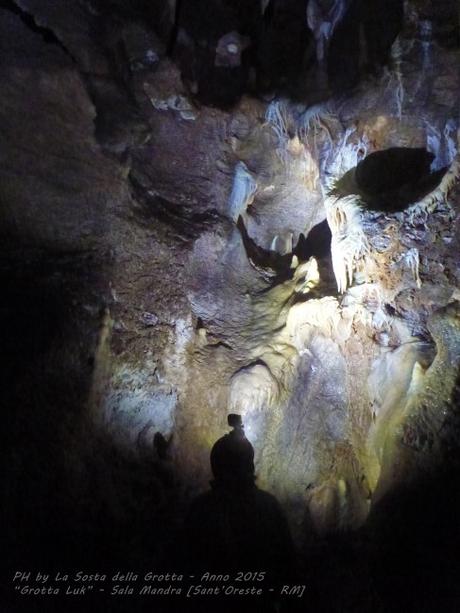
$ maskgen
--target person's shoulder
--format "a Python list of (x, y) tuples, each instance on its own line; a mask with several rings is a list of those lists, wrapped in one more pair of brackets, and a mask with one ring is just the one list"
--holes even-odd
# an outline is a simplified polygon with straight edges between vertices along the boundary
[(254, 496), (258, 503), (263, 504), (268, 507), (272, 508), (281, 509), (280, 505), (278, 501), (275, 496), (264, 490), (254, 487)]
[(199, 505), (208, 503), (211, 500), (215, 497), (213, 489), (209, 489), (197, 495), (192, 502), (192, 506), (195, 505)]

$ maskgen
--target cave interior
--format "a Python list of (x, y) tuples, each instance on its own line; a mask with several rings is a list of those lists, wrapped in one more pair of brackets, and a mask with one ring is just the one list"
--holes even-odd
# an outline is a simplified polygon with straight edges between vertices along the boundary
[(7, 613), (46, 611), (257, 611), (255, 600), (116, 597), (101, 594), (64, 598), (20, 594), (13, 579), (17, 571), (62, 572), (181, 571), (199, 564), (187, 548), (190, 533), (203, 528), (209, 540), (215, 515), (194, 502), (211, 487), (210, 451), (227, 430), (227, 414), (241, 415), (254, 455), (258, 508), (230, 507), (255, 551), (235, 563), (259, 565), (238, 570), (264, 571), (264, 555), (276, 556), (281, 546), (265, 542), (254, 515), (272, 512), (290, 535), (292, 550), (283, 576), (286, 583), (307, 586), (301, 598), (268, 596), (259, 610), (338, 613), (453, 612), (460, 610), (460, 234), (460, 10), (452, 0), (0, 0), (0, 292), (2, 365), (2, 535), (5, 571), (4, 609)]

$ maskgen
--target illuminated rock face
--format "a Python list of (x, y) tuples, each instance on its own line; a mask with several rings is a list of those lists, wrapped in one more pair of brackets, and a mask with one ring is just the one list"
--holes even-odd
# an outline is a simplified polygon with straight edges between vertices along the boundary
[[(444, 460), (447, 447), (456, 444), (454, 408), (459, 339), (458, 139), (459, 53), (417, 33), (417, 2), (409, 3), (405, 29), (396, 42), (386, 41), (392, 60), (381, 75), (363, 78), (349, 65), (355, 89), (337, 97), (333, 95), (345, 74), (325, 70), (324, 59), (333, 57), (347, 35), (346, 2), (338, 3), (328, 30), (317, 23), (323, 2), (311, 3), (308, 19), (314, 24), (310, 51), (321, 63), (314, 75), (306, 58), (306, 80), (317, 85), (317, 96), (305, 103), (283, 91), (271, 101), (245, 94), (240, 79), (231, 110), (202, 105), (207, 72), (199, 72), (199, 92), (193, 90), (194, 72), (188, 73), (179, 49), (166, 58), (166, 44), (150, 28), (120, 14), (119, 23), (109, 24), (98, 1), (67, 18), (44, 3), (21, 0), (18, 4), (54, 33), (62, 47), (48, 45), (10, 12), (2, 12), (0, 45), (8, 58), (0, 67), (8, 102), (0, 118), (9, 127), (7, 163), (3, 168), (4, 225), (27, 253), (56, 251), (56, 258), (93, 256), (95, 280), (87, 271), (81, 294), (70, 293), (80, 324), (74, 359), (66, 354), (66, 368), (81, 373), (78, 404), (86, 408), (61, 428), (63, 440), (72, 440), (71, 458), (84, 462), (101, 439), (124, 457), (164, 462), (194, 492), (208, 483), (210, 446), (225, 432), (227, 412), (241, 412), (256, 453), (256, 468), (260, 485), (278, 495), (298, 532), (305, 516), (319, 534), (362, 525), (374, 500), (399, 483)], [(246, 37), (235, 62), (210, 61), (212, 77), (219, 83), (217, 69), (245, 69)], [(427, 149), (432, 155), (431, 168), (414, 169), (407, 149)], [(389, 156), (366, 156), (398, 147), (398, 173), (393, 184)], [(273, 85), (284, 82), (279, 65), (272, 75), (262, 62), (259, 78)], [(264, 26), (275, 42), (285, 14), (280, 11)], [(197, 52), (197, 34), (185, 22), (182, 43)], [(92, 27), (103, 22), (107, 27), (105, 43), (91, 38)], [(172, 7), (165, 3), (159, 17), (171, 25)], [(382, 48), (370, 49), (372, 64), (380, 67)], [(54, 282), (52, 266), (43, 287)], [(229, 33), (217, 31), (216, 46)], [(115, 54), (121, 45), (127, 55), (123, 60)], [(59, 337), (51, 347), (60, 358)], [(76, 423), (81, 441), (71, 439)], [(30, 109), (30, 87), (37, 105)], [(74, 278), (64, 266), (63, 280)], [(160, 451), (157, 433), (166, 441)]]

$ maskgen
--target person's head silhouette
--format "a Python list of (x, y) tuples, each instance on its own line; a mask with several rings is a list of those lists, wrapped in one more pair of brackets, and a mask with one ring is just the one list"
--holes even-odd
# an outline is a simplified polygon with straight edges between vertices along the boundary
[(230, 414), (228, 417), (228, 425), (234, 429), (218, 440), (214, 445), (211, 451), (211, 466), (214, 477), (213, 486), (220, 486), (232, 488), (241, 488), (253, 486), (255, 481), (254, 468), (254, 451), (253, 447), (246, 437), (244, 431), (241, 416), (236, 414)]

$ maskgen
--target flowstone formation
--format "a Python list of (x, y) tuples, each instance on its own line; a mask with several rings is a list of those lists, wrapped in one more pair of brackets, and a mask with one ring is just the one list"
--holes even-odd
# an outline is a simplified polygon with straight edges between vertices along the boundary
[[(219, 348), (235, 366), (225, 407), (243, 414), (257, 449), (259, 481), (282, 499), (300, 526), (307, 507), (314, 527), (320, 533), (362, 525), (372, 503), (405, 476), (397, 474), (401, 459), (390, 442), (427, 384), (447, 338), (430, 332), (430, 318), (458, 300), (457, 210), (459, 166), (457, 132), (458, 95), (446, 97), (443, 104), (431, 96), (434, 74), (458, 92), (458, 73), (453, 69), (455, 58), (429, 41), (407, 40), (402, 33), (393, 46), (397, 59), (380, 79), (368, 82), (344, 99), (332, 99), (308, 108), (285, 99), (274, 99), (266, 108), (263, 120), (230, 141), (237, 158), (227, 216), (240, 220), (225, 242), (211, 234), (197, 242), (193, 255), (190, 299), (194, 315), (199, 318), (201, 337), (207, 334), (226, 343)], [(426, 441), (412, 459), (412, 477), (440, 461), (431, 447), (444, 447), (456, 420), (455, 391), (458, 356), (451, 350), (443, 361), (442, 397), (432, 393), (428, 408), (412, 409), (410, 421), (419, 422), (417, 438)], [(315, 253), (314, 232), (325, 219), (331, 233), (329, 252)], [(427, 54), (430, 58), (430, 73), (424, 74), (422, 94), (420, 80), (411, 76), (425, 71)], [(435, 417), (436, 427), (423, 413), (427, 411)], [(323, 244), (330, 241), (324, 231)]]
[[(61, 460), (62, 481), (70, 484), (62, 496), (62, 512), (83, 530), (89, 513), (128, 528), (140, 503), (144, 510), (139, 521), (155, 518), (150, 540), (135, 543), (141, 550), (177, 527), (189, 499), (210, 480), (209, 451), (225, 429), (227, 413), (240, 413), (254, 448), (258, 485), (276, 495), (286, 510), (298, 543), (310, 532), (321, 536), (363, 526), (373, 506), (395, 488), (433, 473), (460, 447), (458, 409), (460, 267), (459, 262), (459, 103), (460, 91), (458, 30), (445, 29), (453, 10), (448, 1), (436, 20), (423, 2), (388, 3), (389, 21), (383, 30), (376, 13), (345, 2), (277, 2), (213, 3), (208, 17), (202, 4), (140, 3), (81, 1), (68, 10), (55, 3), (16, 0), (0, 11), (2, 96), (0, 120), (5, 129), (1, 192), (8, 312), (14, 331), (23, 330), (14, 309), (34, 323), (34, 343), (17, 343), (10, 373), (29, 350), (33, 358), (6, 397), (9, 404), (26, 408), (10, 419), (16, 434), (30, 420), (55, 442), (45, 461), (33, 468), (31, 498), (37, 503), (52, 486), (53, 461)], [(14, 476), (41, 454), (38, 435), (28, 456), (8, 447)], [(48, 386), (56, 395), (24, 403), (28, 392)], [(35, 278), (34, 291), (13, 289), (14, 277), (27, 288)], [(297, 24), (288, 45), (282, 46), (291, 23)], [(45, 526), (49, 510), (44, 506), (38, 520)], [(48, 305), (49, 298), (61, 315), (55, 318)], [(14, 495), (9, 514), (17, 517)], [(32, 261), (38, 274), (27, 271)]]

